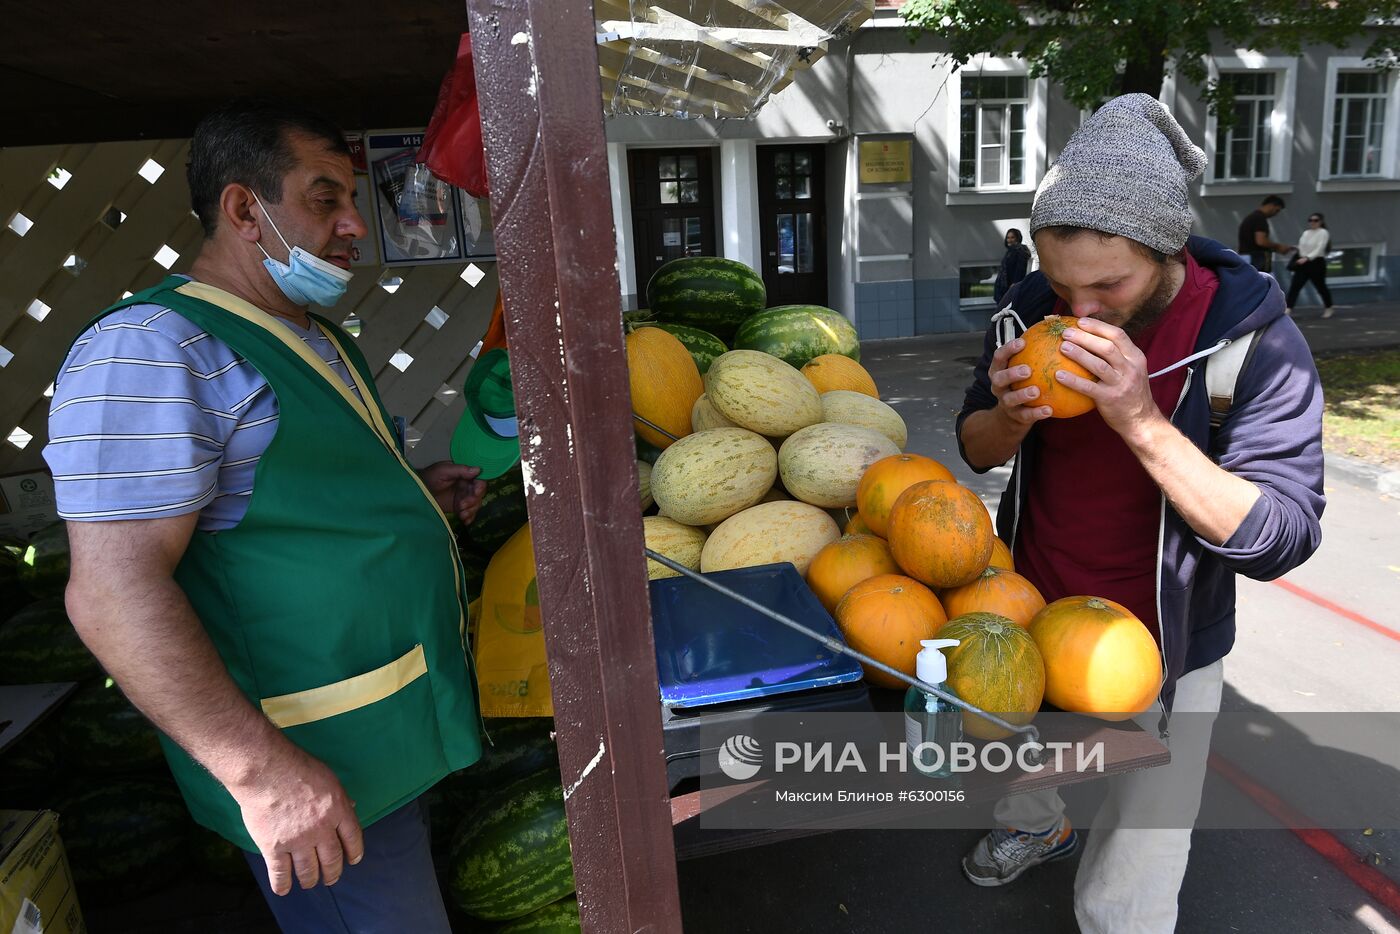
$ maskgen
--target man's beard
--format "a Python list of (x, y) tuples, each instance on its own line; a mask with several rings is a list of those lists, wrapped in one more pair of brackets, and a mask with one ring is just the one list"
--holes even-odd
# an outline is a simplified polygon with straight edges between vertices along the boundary
[(1168, 267), (1164, 265), (1159, 268), (1158, 281), (1153, 291), (1134, 311), (1122, 327), (1126, 334), (1131, 338), (1138, 336), (1162, 319), (1174, 300), (1174, 284), (1171, 276), (1167, 275)]

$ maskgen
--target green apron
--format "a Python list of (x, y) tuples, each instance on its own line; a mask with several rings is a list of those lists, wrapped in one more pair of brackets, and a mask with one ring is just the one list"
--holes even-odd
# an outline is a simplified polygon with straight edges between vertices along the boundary
[[(449, 772), (466, 767), (480, 758), (479, 723), (465, 634), (463, 577), (452, 533), (437, 504), (400, 453), (364, 358), (344, 330), (313, 314), (354, 377), (364, 404), (298, 335), (255, 306), (211, 286), (173, 277), (102, 312), (147, 302), (172, 309), (232, 348), (264, 376), (278, 399), (277, 432), (257, 465), (248, 512), (233, 530), (196, 532), (175, 574), (237, 686), (289, 739), (335, 771), (365, 827), (412, 800)], [(247, 850), (256, 850), (232, 795), (177, 745), (162, 735), (169, 763), (194, 819)]]

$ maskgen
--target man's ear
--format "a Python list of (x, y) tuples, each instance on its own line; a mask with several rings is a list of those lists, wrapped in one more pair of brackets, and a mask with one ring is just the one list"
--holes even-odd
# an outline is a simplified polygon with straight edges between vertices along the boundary
[(255, 214), (253, 209), (257, 204), (251, 189), (244, 185), (236, 183), (231, 183), (222, 190), (219, 201), (220, 211), (220, 224), (240, 239), (249, 242), (258, 242), (261, 238), (261, 211)]

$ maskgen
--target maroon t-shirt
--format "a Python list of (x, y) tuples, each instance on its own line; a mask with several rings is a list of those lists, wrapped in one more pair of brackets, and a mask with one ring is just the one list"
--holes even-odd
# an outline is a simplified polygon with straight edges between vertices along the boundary
[[(1017, 571), (1034, 583), (1047, 601), (1083, 594), (1109, 598), (1129, 608), (1159, 639), (1156, 612), (1156, 570), (1161, 492), (1125, 443), (1095, 410), (1075, 418), (1046, 420), (1035, 427), (1038, 441), (1034, 474), (1027, 478), (1029, 497), (1020, 521), (1014, 556)], [(1219, 285), (1218, 277), (1187, 254), (1185, 282), (1162, 319), (1134, 340), (1146, 357), (1149, 374), (1194, 353), (1200, 328)], [(1152, 395), (1159, 409), (1170, 418), (1185, 384), (1186, 366), (1151, 380)], [(1057, 301), (1054, 314), (1070, 314), (1063, 302)]]

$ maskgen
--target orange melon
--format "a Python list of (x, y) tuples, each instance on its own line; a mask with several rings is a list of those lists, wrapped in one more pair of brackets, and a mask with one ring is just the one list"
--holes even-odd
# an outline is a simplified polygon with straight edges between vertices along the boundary
[(1123, 720), (1146, 710), (1155, 701), (1162, 683), (1162, 659), (1156, 643), (1146, 626), (1124, 606), (1102, 597), (1071, 596), (1052, 602), (1033, 617), (1028, 630), (1044, 658), (1046, 673), (1046, 699), (1059, 708), (1113, 721)]
[[(917, 581), (900, 574), (882, 574), (854, 585), (840, 601), (836, 610), (836, 621), (847, 642), (852, 648), (912, 677), (921, 641), (933, 638), (936, 631), (946, 620), (946, 615), (933, 592)], [(877, 686), (899, 689), (907, 687), (906, 683), (882, 671), (866, 666), (865, 679)]]
[(884, 574), (898, 574), (899, 569), (885, 541), (873, 535), (863, 534), (846, 536), (825, 546), (813, 559), (807, 570), (806, 581), (828, 612), (834, 613), (841, 599), (851, 587), (869, 578)]
[(697, 399), (706, 391), (693, 357), (680, 340), (665, 330), (655, 327), (641, 327), (627, 334), (625, 340), (633, 412), (675, 437), (668, 437), (634, 418), (633, 422), (637, 435), (647, 442), (663, 450), (692, 431), (691, 415)]
[(839, 354), (824, 354), (813, 358), (801, 368), (801, 372), (816, 388), (819, 393), (837, 390), (852, 390), (877, 398), (879, 394), (875, 383), (869, 372), (853, 359)]
[(873, 533), (888, 538), (889, 515), (894, 503), (901, 493), (915, 483), (927, 480), (955, 481), (954, 474), (934, 459), (916, 454), (904, 453), (883, 458), (871, 465), (862, 476), (857, 488), (856, 505), (865, 524)]
[(890, 513), (888, 540), (894, 557), (905, 573), (934, 588), (953, 588), (974, 581), (989, 565), (994, 537), (992, 523), (986, 507), (974, 492), (954, 482), (930, 480), (914, 484), (899, 495)]
[(1023, 628), (1027, 627), (1035, 614), (1045, 607), (1046, 602), (1034, 584), (1015, 572), (990, 565), (970, 583), (941, 592), (940, 597), (946, 612), (953, 617), (975, 612), (985, 612), (1007, 617)]
[(1032, 407), (1049, 405), (1052, 410), (1052, 417), (1059, 418), (1075, 417), (1094, 409), (1096, 405), (1093, 399), (1060, 383), (1055, 376), (1056, 370), (1063, 370), (1092, 381), (1098, 381), (1088, 370), (1062, 353), (1063, 333), (1075, 327), (1075, 318), (1071, 316), (1050, 315), (1029, 328), (1022, 336), (1025, 341), (1024, 348), (1010, 359), (1008, 367), (1027, 365), (1031, 372), (1030, 378), (1012, 383), (1012, 390), (1020, 390), (1033, 385), (1039, 387), (1040, 395), (1030, 403)]

